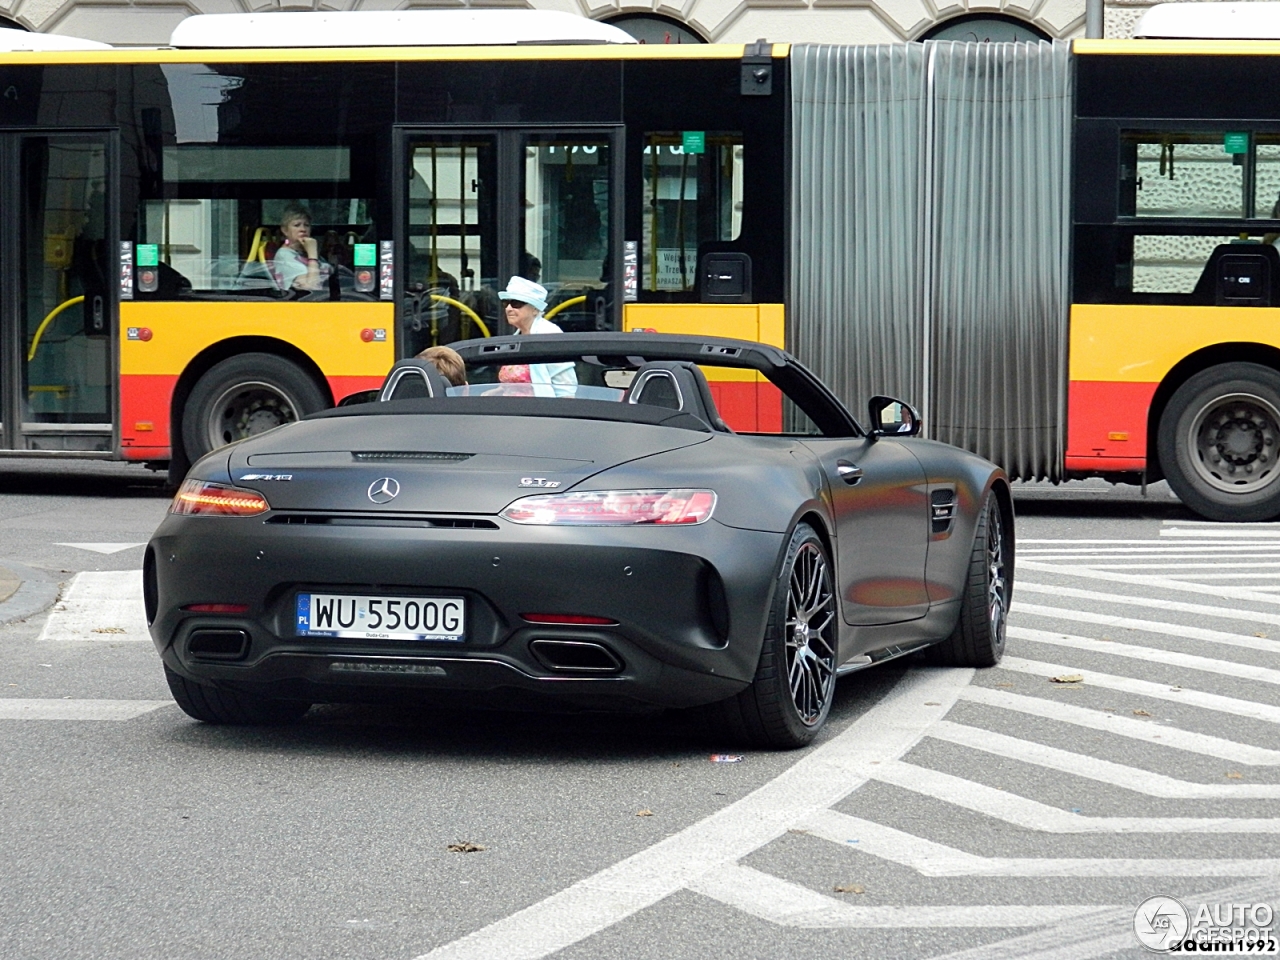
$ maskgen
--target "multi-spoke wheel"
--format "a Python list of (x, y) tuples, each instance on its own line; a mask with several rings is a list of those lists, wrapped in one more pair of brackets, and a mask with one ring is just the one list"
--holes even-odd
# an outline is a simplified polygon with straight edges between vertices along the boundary
[(1189, 378), (1171, 397), (1159, 423), (1158, 447), (1161, 466), (1174, 492), (1193, 510), (1211, 519), (1249, 521), (1269, 519), (1280, 514), (1280, 374), (1268, 367), (1249, 363), (1232, 363), (1211, 367)]
[(989, 667), (998, 663), (1004, 653), (1006, 625), (1012, 588), (1013, 558), (1012, 537), (996, 495), (989, 494), (977, 523), (956, 626), (949, 636), (930, 650), (934, 660), (952, 666)]
[(837, 661), (838, 619), (831, 564), (823, 542), (809, 525), (800, 523), (794, 531), (780, 568), (768, 625), (755, 678), (748, 689), (723, 705), (733, 727), (753, 743), (761, 747), (794, 748), (809, 744), (826, 722), (834, 693)]

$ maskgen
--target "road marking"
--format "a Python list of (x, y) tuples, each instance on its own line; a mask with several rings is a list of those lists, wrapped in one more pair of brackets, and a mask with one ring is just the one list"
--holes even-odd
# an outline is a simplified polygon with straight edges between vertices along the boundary
[(761, 919), (782, 926), (816, 929), (845, 928), (865, 929), (934, 928), (1035, 927), (1096, 913), (1098, 906), (1050, 905), (981, 905), (937, 906), (913, 905), (865, 907), (847, 903), (740, 864), (731, 864), (711, 871), (690, 885), (691, 890)]
[(1047, 678), (1074, 673), (1082, 673), (1085, 685), (1105, 688), (1145, 697), (1161, 699), (1196, 707), (1280, 725), (1280, 706), (1266, 704), (1208, 693), (1183, 687), (1174, 688), (1169, 685), (1099, 672), (1089, 669), (1007, 656), (1000, 663), (1000, 669)]
[(804, 819), (800, 826), (811, 834), (844, 846), (849, 849), (903, 866), (929, 877), (968, 876), (1008, 877), (1189, 877), (1212, 876), (1249, 877), (1280, 877), (1280, 859), (1227, 859), (1042, 858), (985, 857), (830, 809), (824, 809)]
[(878, 764), (869, 774), (876, 780), (1025, 829), (1057, 834), (1084, 834), (1088, 833), (1129, 834), (1197, 833), (1202, 834), (1280, 834), (1280, 818), (1095, 817), (1064, 810), (1002, 790), (949, 774), (901, 761)]
[(1034, 604), (1019, 604), (1016, 609), (1019, 614), (1074, 621), (1199, 640), (1274, 653), (1280, 652), (1280, 641), (1273, 640), (1159, 621), (1151, 621)]
[(128, 549), (145, 546), (145, 543), (126, 543), (101, 542), (97, 543), (57, 543), (56, 545), (65, 546), (107, 555), (118, 553)]
[(1124, 574), (1119, 572), (1096, 570), (1089, 567), (1047, 563), (1019, 559), (1018, 564), (1019, 569), (1028, 569), (1077, 578), (1102, 580), (1114, 583), (1126, 583), (1183, 593), (1198, 593), (1215, 596), (1222, 599), (1231, 598), (1247, 600), (1269, 604), (1280, 603), (1280, 598), (1259, 593), (1246, 589), (1223, 586), (1214, 586), (1164, 577)]
[(1019, 639), (1140, 660), (1272, 684), (1280, 684), (1280, 670), (1181, 653), (1155, 648), (1099, 640), (1019, 627), (1007, 627), (1007, 635)]
[(742, 799), (642, 851), (512, 915), (423, 955), (432, 960), (535, 960), (577, 943), (682, 889), (717, 868), (735, 862), (781, 835), (799, 820), (842, 799), (866, 781), (862, 771), (870, 760), (893, 760), (905, 753), (952, 707), (960, 691), (972, 680), (972, 669), (926, 670), (912, 669), (898, 684), (892, 693), (829, 742), (807, 754), (788, 770)]
[[(1237, 569), (1244, 570), (1276, 568), (1280, 564), (1272, 562), (1259, 562), (1255, 560), (1245, 563), (1224, 562), (1220, 563), (1188, 563), (1184, 557), (1167, 563), (1151, 563), (1141, 562), (1109, 563), (1088, 562), (1080, 565), (1093, 569), (1102, 570), (1161, 570), (1165, 569), (1192, 570)], [(1105, 557), (1099, 557), (1095, 559), (1112, 559)]]
[(1200, 799), (1225, 800), (1280, 799), (1280, 784), (1202, 783), (1181, 780), (1134, 767), (1060, 749), (949, 721), (940, 721), (928, 730), (927, 736), (933, 739), (1117, 787), (1134, 792), (1165, 799)]
[[(1068, 597), (1078, 599), (1205, 615), (1225, 619), (1238, 620), (1254, 623), (1280, 624), (1280, 614), (1241, 610), (1237, 607), (1228, 608), (1205, 604), (1197, 604), (1157, 598), (1140, 597), (1061, 586), (1025, 582), (1020, 580), (1015, 583), (1015, 594), (1030, 592), (1048, 594), (1058, 598)], [(1015, 610), (1021, 609), (1021, 604), (1015, 600)]]
[[(1070, 919), (1034, 932), (934, 957), (930, 960), (1090, 960), (1136, 949), (1133, 929), (1135, 906), (1099, 907), (1096, 912), (1084, 917)], [(1235, 885), (1224, 889), (1194, 893), (1176, 892), (1185, 904), (1204, 904), (1265, 902), (1275, 897), (1274, 880)]]
[(1280, 766), (1280, 751), (1264, 748), (1142, 720), (1037, 697), (1031, 697), (980, 686), (971, 686), (961, 693), (962, 700), (1100, 731), (1165, 747), (1222, 759), (1253, 766)]
[(62, 599), (54, 605), (40, 635), (40, 641), (149, 641), (142, 592), (142, 575), (140, 570), (125, 571), (81, 572), (72, 579)]
[(1275, 539), (1280, 538), (1280, 530), (1236, 529), (1186, 529), (1172, 528), (1160, 530), (1160, 537), (1177, 538), (1249, 539)]
[(67, 720), (90, 721), (123, 721), (132, 719), (173, 703), (171, 700), (74, 700), (70, 699), (0, 698), (0, 720)]

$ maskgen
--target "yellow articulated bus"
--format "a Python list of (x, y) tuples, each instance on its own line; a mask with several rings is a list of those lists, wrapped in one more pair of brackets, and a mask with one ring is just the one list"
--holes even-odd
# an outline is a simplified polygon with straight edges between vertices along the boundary
[[(638, 44), (620, 30), (566, 15), (492, 10), (457, 18), (438, 13), (192, 17), (180, 25), (171, 50), (115, 50), (48, 37), (59, 48), (1, 54), (0, 138), (9, 221), (0, 245), (8, 293), (3, 309), (3, 451), (168, 463), (175, 477), (202, 453), (376, 387), (396, 359), (454, 339), (508, 332), (496, 294), (518, 273), (552, 291), (547, 315), (564, 328), (694, 330), (783, 344), (783, 272), (776, 242), (783, 232), (784, 94), (742, 95), (743, 46), (658, 47)], [(713, 385), (726, 416), (742, 427), (781, 426), (780, 401), (752, 376)], [(711, 291), (699, 279), (708, 252), (722, 253), (730, 279)], [(768, 66), (783, 49), (764, 48), (754, 57)], [(304, 224), (309, 237), (288, 235), (290, 219)]]
[[(979, 451), (1024, 480), (1100, 476), (1135, 484), (1164, 476), (1188, 504), (1209, 518), (1249, 520), (1280, 515), (1280, 338), (1271, 319), (1280, 302), (1280, 112), (1268, 94), (1280, 66), (1280, 45), (1263, 41), (1139, 40), (1042, 44), (644, 45), (601, 23), (533, 11), (201, 15), (182, 22), (169, 49), (124, 50), (31, 35), (0, 56), (0, 172), (7, 219), (0, 240), (5, 296), (0, 311), (0, 454), (104, 457), (167, 465), (176, 478), (205, 451), (372, 390), (395, 360), (453, 340), (508, 332), (497, 294), (514, 274), (541, 282), (552, 293), (547, 315), (567, 330), (656, 330), (744, 338), (787, 346), (858, 410), (871, 394), (892, 393), (918, 403), (928, 435)], [(745, 374), (711, 383), (722, 416), (738, 431), (798, 430), (771, 386)]]

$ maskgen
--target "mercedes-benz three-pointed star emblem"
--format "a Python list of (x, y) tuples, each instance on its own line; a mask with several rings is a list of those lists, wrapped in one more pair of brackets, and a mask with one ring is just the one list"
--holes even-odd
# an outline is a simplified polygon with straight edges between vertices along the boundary
[(368, 489), (368, 497), (374, 504), (385, 504), (394, 499), (400, 493), (400, 484), (394, 478), (384, 477), (374, 481)]

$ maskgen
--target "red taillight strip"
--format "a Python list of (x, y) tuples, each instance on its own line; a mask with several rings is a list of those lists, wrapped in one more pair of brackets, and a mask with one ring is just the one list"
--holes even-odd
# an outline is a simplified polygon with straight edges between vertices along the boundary
[(232, 614), (246, 614), (249, 610), (249, 604), (221, 603), (200, 603), (186, 605), (181, 608), (184, 612)]
[(554, 625), (587, 625), (610, 626), (618, 625), (618, 621), (610, 618), (597, 616), (539, 613), (525, 613), (520, 616), (525, 620), (532, 623)]

